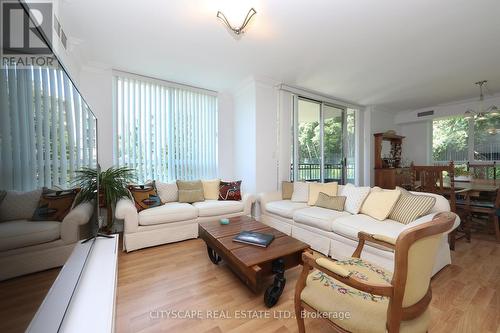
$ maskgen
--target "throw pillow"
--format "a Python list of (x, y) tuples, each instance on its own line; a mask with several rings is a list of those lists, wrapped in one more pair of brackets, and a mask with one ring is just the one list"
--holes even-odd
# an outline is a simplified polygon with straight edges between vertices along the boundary
[(240, 180), (241, 181), (227, 182), (221, 181), (219, 187), (219, 200), (228, 200), (239, 201), (242, 199), (241, 194), (241, 185), (242, 181)]
[(293, 182), (287, 181), (282, 181), (282, 200), (291, 200), (293, 193)]
[(332, 196), (322, 192), (318, 193), (318, 198), (315, 204), (315, 206), (333, 210), (342, 211), (344, 210), (345, 200), (346, 202), (346, 197), (344, 196)]
[(309, 198), (309, 185), (311, 184), (304, 182), (294, 182), (293, 185), (293, 194), (291, 198), (291, 201), (296, 202), (307, 202)]
[(399, 199), (396, 203), (392, 211), (389, 216), (389, 219), (405, 224), (407, 224), (413, 221), (422, 216), (426, 215), (434, 206), (436, 201), (435, 197), (423, 195), (417, 195), (413, 194), (402, 188), (398, 187), (396, 189), (400, 191), (401, 195)]
[(204, 195), (205, 200), (218, 200), (219, 195), (219, 191), (220, 179), (215, 179), (213, 180), (202, 180), (203, 189)]
[(162, 203), (174, 202), (178, 201), (178, 188), (176, 183), (166, 183), (155, 181), (154, 183), (159, 197)]
[(364, 201), (368, 195), (370, 191), (370, 187), (357, 187), (351, 184), (344, 185), (339, 193), (340, 196), (346, 196), (346, 201), (344, 210), (352, 214), (358, 214)]
[(204, 196), (203, 185), (201, 180), (191, 181), (187, 181), (177, 180), (177, 186), (179, 190), (179, 202), (184, 203), (191, 203), (203, 201), (205, 200)]
[(161, 206), (161, 201), (156, 189), (153, 183), (142, 185), (131, 185), (127, 186), (127, 187), (131, 194), (134, 200), (135, 206), (138, 212), (150, 208)]
[(0, 221), (24, 220), (28, 220), (32, 218), (33, 213), (37, 207), (39, 201), (42, 193), (42, 188), (36, 190), (27, 192), (13, 191), (6, 191), (5, 196), (0, 206)]
[(338, 186), (337, 182), (333, 182), (331, 183), (311, 183), (309, 186), (309, 196), (308, 205), (312, 206), (315, 205), (316, 201), (318, 200), (318, 196), (320, 192), (324, 193), (330, 196), (336, 196), (337, 194)]
[(71, 210), (74, 200), (81, 189), (61, 190), (53, 190), (44, 188), (37, 207), (34, 212), (31, 220), (36, 221), (62, 221)]
[(362, 206), (361, 213), (372, 217), (378, 220), (385, 220), (389, 215), (393, 209), (401, 194), (400, 190), (383, 190), (380, 188), (373, 188), (370, 192)]

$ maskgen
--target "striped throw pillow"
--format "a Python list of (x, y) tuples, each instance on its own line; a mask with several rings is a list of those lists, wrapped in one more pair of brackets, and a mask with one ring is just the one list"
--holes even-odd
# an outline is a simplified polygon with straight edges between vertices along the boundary
[(417, 195), (413, 194), (402, 188), (398, 187), (395, 189), (400, 190), (401, 194), (393, 209), (388, 218), (401, 223), (407, 224), (428, 213), (432, 209), (437, 199), (431, 196), (421, 195)]

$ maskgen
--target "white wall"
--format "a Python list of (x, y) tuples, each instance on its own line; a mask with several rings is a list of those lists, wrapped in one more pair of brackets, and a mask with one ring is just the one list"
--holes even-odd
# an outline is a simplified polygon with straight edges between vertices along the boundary
[[(401, 132), (400, 126), (395, 123), (395, 113), (376, 106), (367, 106), (363, 113), (363, 155), (364, 171), (363, 184), (366, 186), (374, 186), (374, 138), (373, 134), (378, 133), (385, 132), (389, 130), (395, 130), (399, 135)], [(406, 148), (406, 139), (403, 142), (403, 152)]]

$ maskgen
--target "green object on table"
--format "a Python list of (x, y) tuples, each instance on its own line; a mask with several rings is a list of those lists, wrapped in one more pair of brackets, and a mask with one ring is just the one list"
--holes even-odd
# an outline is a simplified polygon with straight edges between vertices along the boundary
[(225, 225), (229, 224), (229, 219), (227, 218), (222, 218), (219, 220), (220, 224)]

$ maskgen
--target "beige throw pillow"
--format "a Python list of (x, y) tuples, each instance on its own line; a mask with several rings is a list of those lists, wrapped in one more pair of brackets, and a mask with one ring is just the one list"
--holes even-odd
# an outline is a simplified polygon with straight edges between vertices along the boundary
[(346, 202), (346, 197), (344, 196), (331, 196), (322, 192), (320, 192), (318, 196), (318, 198), (315, 204), (315, 206), (333, 210), (342, 211), (344, 210), (345, 200)]
[(154, 184), (155, 187), (162, 203), (174, 202), (178, 201), (178, 190), (177, 185), (175, 182), (171, 183), (165, 183), (157, 181), (155, 181)]
[(220, 179), (215, 179), (211, 180), (202, 180), (203, 190), (205, 200), (218, 200), (219, 196), (219, 191)]
[(200, 180), (194, 181), (185, 181), (177, 180), (177, 186), (179, 190), (178, 194), (180, 203), (192, 203), (197, 202), (204, 201), (204, 194), (202, 182)]
[(318, 196), (320, 192), (324, 193), (330, 196), (336, 196), (337, 194), (338, 185), (336, 181), (331, 183), (311, 183), (309, 186), (309, 198), (307, 203), (311, 206), (315, 205), (317, 200), (318, 200)]
[(378, 220), (385, 220), (390, 214), (399, 198), (402, 193), (398, 190), (384, 190), (376, 187), (371, 190), (364, 202), (361, 208), (361, 213), (372, 217)]
[(302, 182), (294, 182), (293, 185), (293, 193), (291, 199), (291, 201), (296, 202), (306, 202), (308, 201), (309, 193), (309, 187), (310, 183)]
[(435, 197), (423, 195), (417, 195), (413, 194), (402, 188), (398, 187), (396, 189), (400, 191), (401, 195), (395, 205), (388, 218), (404, 224), (407, 224), (413, 221), (422, 216), (426, 215), (434, 206), (436, 201)]
[(282, 199), (285, 200), (291, 200), (293, 193), (293, 182), (286, 181), (282, 181)]

